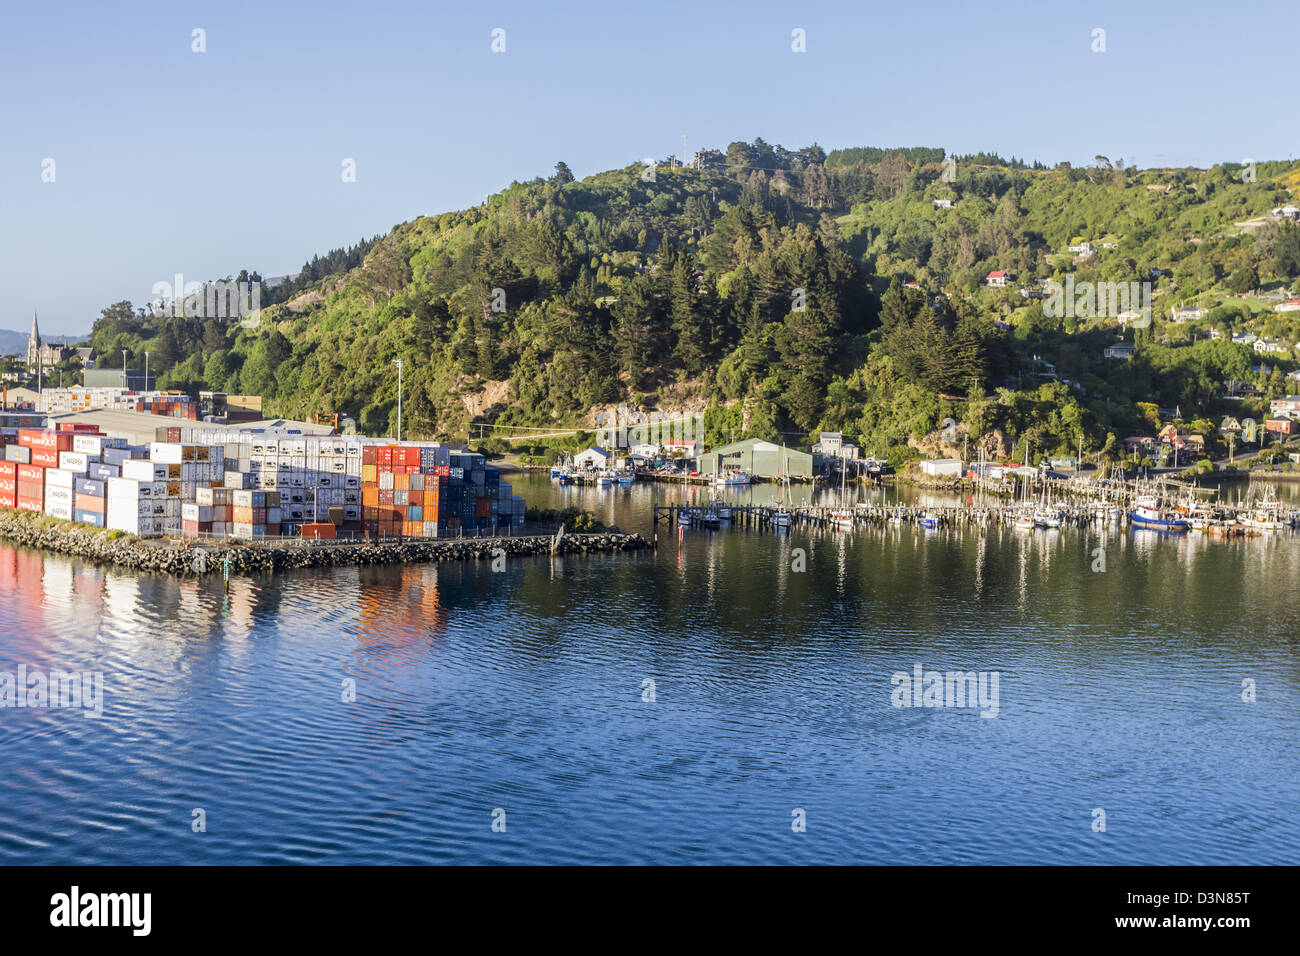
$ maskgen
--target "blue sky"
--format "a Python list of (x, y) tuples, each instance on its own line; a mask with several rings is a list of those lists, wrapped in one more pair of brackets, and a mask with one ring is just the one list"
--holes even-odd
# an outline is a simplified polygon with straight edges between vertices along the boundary
[[(1297, 152), (1296, 70), (1283, 46), (1296, 40), (1300, 7), (1290, 2), (950, 3), (556, 3), (320, 3), (64, 3), (10, 4), (0, 42), (0, 328), (27, 330), (34, 307), (47, 334), (83, 333), (110, 301), (148, 302), (152, 285), (182, 272), (188, 281), (222, 277), (247, 266), (271, 276), (296, 271), (305, 259), (418, 216), (469, 206), (513, 180), (546, 174), (562, 158), (579, 177), (640, 159), (698, 148), (760, 137), (793, 148), (818, 141), (823, 147), (921, 145), (1084, 164), (1100, 153), (1144, 166), (1292, 158)], [(491, 52), (491, 30), (506, 30), (506, 53)], [(790, 51), (794, 28), (806, 30), (807, 53)], [(191, 52), (193, 28), (206, 30), (206, 53)], [(343, 159), (356, 160), (357, 182), (340, 180)], [(1106, 29), (1106, 53), (1093, 53), (1092, 30)], [(45, 158), (55, 159), (55, 183), (40, 181)]]

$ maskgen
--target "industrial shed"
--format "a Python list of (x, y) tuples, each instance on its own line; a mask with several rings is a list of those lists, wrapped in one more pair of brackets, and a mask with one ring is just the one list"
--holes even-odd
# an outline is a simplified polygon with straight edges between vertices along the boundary
[(759, 439), (754, 438), (719, 447), (699, 457), (698, 471), (704, 475), (715, 475), (738, 471), (743, 471), (753, 477), (765, 478), (800, 477), (811, 478), (813, 473), (813, 458), (810, 454)]

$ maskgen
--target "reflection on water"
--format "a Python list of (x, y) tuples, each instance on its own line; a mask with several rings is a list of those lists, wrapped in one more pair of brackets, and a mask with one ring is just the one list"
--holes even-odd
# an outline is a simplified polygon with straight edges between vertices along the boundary
[[(52, 709), (1, 709), (0, 862), (862, 862), (1293, 863), (1300, 860), (1297, 641), (1300, 538), (1221, 539), (1088, 529), (1026, 534), (1009, 527), (924, 532), (910, 525), (832, 532), (662, 531), (656, 553), (514, 560), (499, 574), (486, 562), (383, 568), (312, 569), (276, 577), (191, 581), (110, 571), (0, 545), (0, 670), (76, 668), (105, 674), (103, 719)], [(1000, 713), (890, 707), (890, 675), (914, 666), (1002, 673)], [(713, 490), (643, 485), (628, 489), (563, 488), (526, 476), (513, 482), (532, 504), (577, 504), (628, 530), (650, 531), (653, 504), (712, 497)], [(779, 500), (779, 489), (760, 485), (725, 497), (761, 504)], [(808, 810), (808, 833), (791, 836), (791, 808)], [(1108, 833), (1091, 832), (1093, 808), (1107, 809)], [(491, 811), (507, 809), (507, 832), (491, 832)], [(191, 832), (191, 811), (205, 809), (209, 831)], [(1242, 701), (1242, 679), (1256, 682), (1258, 701)], [(893, 492), (869, 490), (862, 500), (892, 501)], [(646, 679), (655, 681), (655, 702), (641, 699)]]

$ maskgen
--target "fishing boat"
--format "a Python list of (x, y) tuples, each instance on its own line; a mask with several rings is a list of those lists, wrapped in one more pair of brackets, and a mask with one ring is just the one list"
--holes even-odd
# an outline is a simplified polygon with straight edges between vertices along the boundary
[(600, 487), (608, 487), (617, 482), (617, 478), (612, 471), (606, 469), (599, 472), (597, 479), (597, 485)]
[(1237, 522), (1244, 527), (1247, 533), (1260, 534), (1280, 532), (1284, 525), (1277, 508), (1267, 505), (1262, 505), (1238, 517)]
[(1047, 529), (1059, 529), (1062, 523), (1062, 519), (1059, 512), (1049, 508), (1040, 508), (1033, 514), (1032, 521), (1036, 527)]
[(1190, 530), (1199, 533), (1210, 533), (1216, 525), (1222, 524), (1222, 519), (1216, 509), (1204, 504), (1198, 504), (1189, 508), (1186, 519)]
[(575, 483), (575, 477), (570, 473), (566, 472), (562, 472), (557, 476), (557, 480), (560, 485), (571, 485)]
[(1014, 525), (1017, 530), (1026, 530), (1031, 532), (1035, 529), (1036, 525), (1033, 513), (1025, 509), (1017, 511), (1014, 521)]
[(936, 529), (940, 527), (940, 517), (937, 512), (930, 510), (923, 512), (918, 520), (918, 524), (923, 528)]
[(551, 467), (549, 475), (550, 479), (560, 479), (563, 475), (563, 470), (557, 465)]
[(715, 479), (715, 486), (745, 486), (751, 484), (751, 479), (749, 475), (743, 471), (736, 471), (718, 475)]
[(687, 508), (683, 508), (678, 511), (677, 522), (679, 526), (686, 527), (692, 524), (694, 517), (692, 509)]
[(1156, 495), (1141, 495), (1136, 498), (1129, 516), (1134, 527), (1169, 532), (1186, 532), (1189, 527), (1187, 520), (1164, 508)]
[(791, 514), (782, 506), (772, 517), (772, 522), (775, 527), (789, 527), (791, 520)]
[(719, 518), (723, 520), (730, 520), (732, 517), (732, 510), (726, 503), (715, 500), (713, 504), (714, 509)]
[(841, 530), (848, 531), (853, 529), (854, 523), (854, 516), (852, 510), (840, 509), (832, 512), (830, 519), (831, 526), (837, 530)]
[(626, 471), (619, 474), (618, 479), (619, 485), (623, 487), (630, 487), (636, 482), (636, 476), (634, 472)]

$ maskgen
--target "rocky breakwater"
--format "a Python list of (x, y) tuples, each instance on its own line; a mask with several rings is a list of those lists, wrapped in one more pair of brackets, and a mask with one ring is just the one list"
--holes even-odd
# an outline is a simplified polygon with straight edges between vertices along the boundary
[(320, 544), (285, 541), (245, 544), (218, 542), (178, 542), (140, 539), (118, 532), (106, 531), (25, 512), (0, 511), (0, 537), (18, 545), (61, 553), (89, 561), (139, 570), (180, 575), (224, 574), (228, 562), (231, 574), (268, 573), (296, 568), (395, 564), (466, 560), (492, 561), (496, 559), (550, 554), (569, 555), (612, 553), (645, 549), (650, 543), (640, 535), (613, 531), (563, 535), (560, 539), (547, 535), (488, 538), (414, 539), (368, 543), (330, 543)]

